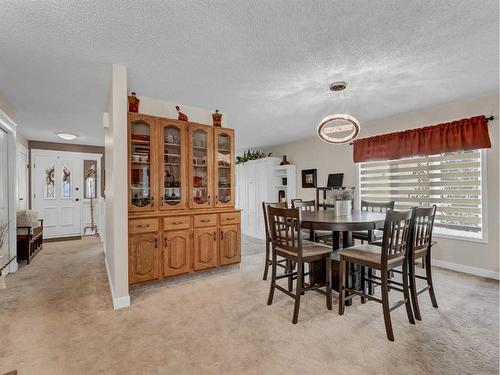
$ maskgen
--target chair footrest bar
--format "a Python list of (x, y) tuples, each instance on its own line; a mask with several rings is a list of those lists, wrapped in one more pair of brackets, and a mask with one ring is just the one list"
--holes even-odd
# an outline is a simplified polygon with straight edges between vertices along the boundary
[(399, 301), (389, 308), (389, 312), (390, 310), (391, 312), (401, 306), (405, 304), (406, 302), (406, 300), (403, 300)]
[(275, 287), (277, 289), (291, 297), (295, 299), (296, 297), (297, 296), (286, 289), (282, 287), (281, 286), (276, 284)]
[(352, 298), (354, 294), (365, 298), (369, 300), (375, 301), (379, 303), (383, 303), (381, 299), (354, 289), (346, 288), (344, 290), (349, 293), (353, 293), (352, 294), (344, 299), (347, 300), (345, 299), (350, 299)]
[(280, 279), (292, 277), (296, 277), (297, 273), (295, 272), (291, 273), (290, 273), (278, 275), (276, 277), (277, 280)]
[(417, 291), (417, 295), (421, 294), (429, 290), (430, 288), (430, 286), (428, 285), (423, 288)]

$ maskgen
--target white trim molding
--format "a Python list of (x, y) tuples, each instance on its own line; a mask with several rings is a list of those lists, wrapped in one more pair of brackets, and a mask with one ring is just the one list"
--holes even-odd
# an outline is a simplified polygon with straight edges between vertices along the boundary
[(130, 296), (128, 295), (120, 297), (115, 297), (113, 284), (111, 279), (108, 265), (106, 256), (105, 258), (104, 257), (105, 261), (106, 272), (108, 277), (108, 281), (110, 289), (111, 297), (112, 297), (113, 309), (117, 310), (119, 309), (126, 308), (130, 306)]
[(499, 280), (499, 272), (473, 267), (455, 263), (440, 260), (432, 258), (432, 266), (464, 273), (482, 277), (497, 280)]
[[(0, 108), (0, 129), (4, 130), (7, 134), (7, 152), (8, 174), (7, 178), (8, 190), (8, 218), (9, 230), (8, 234), (9, 238), (8, 243), (9, 260), (17, 257), (16, 230), (17, 224), (16, 220), (17, 198), (16, 187), (17, 183), (16, 158), (17, 160), (16, 133), (17, 124)], [(9, 273), (17, 272), (18, 266), (17, 259), (13, 259), (9, 264), (2, 272), (2, 277)]]

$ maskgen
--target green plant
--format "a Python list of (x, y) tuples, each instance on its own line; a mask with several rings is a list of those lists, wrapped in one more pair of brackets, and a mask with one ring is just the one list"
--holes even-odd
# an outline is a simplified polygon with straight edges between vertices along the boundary
[(242, 164), (246, 162), (251, 160), (255, 160), (271, 156), (273, 154), (271, 153), (266, 154), (262, 151), (258, 150), (248, 150), (244, 152), (242, 156), (237, 156), (236, 159), (236, 164)]

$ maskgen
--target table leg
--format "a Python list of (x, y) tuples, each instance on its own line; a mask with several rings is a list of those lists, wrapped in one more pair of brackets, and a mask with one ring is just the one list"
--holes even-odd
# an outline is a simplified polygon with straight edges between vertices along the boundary
[(352, 233), (347, 231), (344, 231), (343, 234), (343, 248), (346, 248), (352, 246)]
[(314, 231), (315, 230), (311, 229), (309, 231), (309, 241), (314, 242), (315, 240), (314, 235)]
[(334, 251), (340, 249), (340, 233), (336, 231), (335, 231), (333, 232), (332, 233), (332, 250)]

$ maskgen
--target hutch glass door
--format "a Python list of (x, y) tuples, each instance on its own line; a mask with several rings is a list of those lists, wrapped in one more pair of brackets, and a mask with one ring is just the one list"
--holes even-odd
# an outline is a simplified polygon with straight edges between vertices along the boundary
[(154, 209), (154, 189), (152, 171), (152, 159), (153, 153), (151, 153), (152, 145), (152, 121), (145, 118), (138, 117), (130, 122), (129, 131), (130, 144), (129, 153), (129, 161), (130, 165), (129, 176), (130, 181), (129, 192), (129, 211), (150, 211)]
[(190, 204), (190, 208), (211, 207), (211, 188), (210, 184), (211, 178), (211, 149), (212, 145), (211, 128), (195, 125), (190, 125), (190, 147), (191, 181)]
[(160, 208), (164, 210), (173, 209), (179, 209), (184, 208), (184, 192), (185, 186), (184, 170), (185, 166), (184, 161), (184, 140), (183, 125), (168, 123), (162, 125), (160, 129), (161, 133), (163, 162), (162, 165), (162, 172), (163, 180), (162, 184)]
[(219, 207), (230, 206), (234, 205), (234, 185), (233, 154), (233, 133), (228, 130), (217, 128), (215, 128), (215, 167), (216, 177), (215, 181), (216, 197), (215, 206)]

